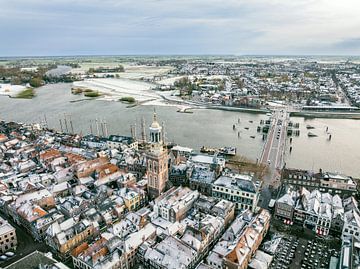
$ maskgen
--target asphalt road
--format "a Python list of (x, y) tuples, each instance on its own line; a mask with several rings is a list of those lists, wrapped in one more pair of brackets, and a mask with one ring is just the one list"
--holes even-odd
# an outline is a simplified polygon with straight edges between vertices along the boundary
[(260, 163), (267, 164), (269, 168), (270, 174), (264, 178), (264, 186), (274, 185), (279, 176), (279, 172), (283, 165), (283, 160), (285, 145), (287, 134), (287, 126), (289, 118), (288, 113), (282, 110), (275, 110), (271, 122), (271, 126), (269, 130), (267, 139), (265, 143), (264, 148), (260, 159)]
[(267, 138), (260, 158), (260, 162), (267, 165), (269, 169), (269, 174), (265, 175), (261, 192), (260, 197), (260, 201), (259, 205), (263, 208), (267, 208), (271, 198), (274, 198), (274, 190), (280, 186), (280, 172), (283, 166), (284, 160), (284, 154), (285, 146), (287, 135), (287, 127), (289, 119), (289, 115), (284, 108), (284, 110), (274, 110)]
[(25, 229), (8, 219), (9, 218), (1, 213), (0, 212), (0, 216), (8, 221), (16, 230), (16, 234), (18, 242), (18, 246), (15, 252), (14, 250), (15, 256), (10, 258), (6, 261), (0, 262), (0, 267), (3, 268), (14, 262), (35, 251), (36, 250), (40, 251), (45, 253), (50, 251), (46, 244), (42, 242), (37, 242), (33, 239), (31, 235), (26, 232)]

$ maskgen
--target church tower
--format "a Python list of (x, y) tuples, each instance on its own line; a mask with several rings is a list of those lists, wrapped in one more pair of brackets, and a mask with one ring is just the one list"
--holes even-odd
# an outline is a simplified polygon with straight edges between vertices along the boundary
[(151, 199), (155, 198), (161, 194), (165, 190), (168, 179), (168, 152), (164, 144), (162, 132), (162, 128), (158, 122), (156, 113), (154, 111), (153, 121), (149, 128), (150, 134), (149, 148), (146, 153), (147, 169), (146, 173), (148, 182), (148, 192)]

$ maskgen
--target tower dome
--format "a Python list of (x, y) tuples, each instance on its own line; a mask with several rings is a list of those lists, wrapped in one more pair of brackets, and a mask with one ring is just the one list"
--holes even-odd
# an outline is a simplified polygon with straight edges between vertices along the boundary
[(151, 128), (155, 128), (153, 129), (160, 128), (161, 130), (161, 127), (157, 120), (157, 116), (155, 111), (153, 117), (153, 121), (150, 127)]
[(152, 125), (151, 123), (149, 130), (150, 128), (150, 139), (151, 143), (161, 144), (162, 142), (162, 128), (159, 123), (158, 124), (156, 112), (154, 112), (153, 119)]

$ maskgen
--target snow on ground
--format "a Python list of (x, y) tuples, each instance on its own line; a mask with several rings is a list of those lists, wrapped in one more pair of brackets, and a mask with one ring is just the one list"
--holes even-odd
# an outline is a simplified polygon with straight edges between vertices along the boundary
[(175, 83), (174, 82), (184, 77), (189, 77), (190, 79), (194, 79), (195, 77), (199, 78), (216, 79), (223, 79), (228, 77), (224, 75), (208, 75), (210, 76), (200, 75), (196, 76), (190, 75), (192, 76), (178, 76), (166, 78), (156, 82), (161, 85), (171, 86)]
[(157, 66), (131, 65), (124, 65), (125, 71), (124, 73), (119, 73), (120, 77), (125, 78), (134, 79), (138, 79), (142, 78), (151, 79), (155, 77), (156, 76), (161, 76), (166, 74), (173, 69), (172, 67), (162, 66)]
[(26, 87), (21, 85), (2, 84), (0, 84), (0, 85), (0, 95), (5, 95), (9, 96), (14, 97), (18, 94), (26, 89)]
[(159, 81), (156, 82), (161, 85), (172, 86), (174, 83), (176, 81), (186, 76), (175, 76), (177, 77), (172, 77), (163, 79)]
[(155, 91), (150, 89), (155, 86), (150, 83), (120, 78), (120, 79), (107, 78), (103, 79), (89, 79), (73, 83), (74, 87), (83, 87), (98, 91), (104, 94), (102, 100), (117, 100), (122, 97), (134, 97), (137, 101), (142, 102), (158, 99), (161, 99), (161, 96)]
[[(112, 73), (108, 73), (114, 75), (116, 74), (120, 76), (120, 78), (135, 79), (139, 79), (143, 78), (148, 79), (152, 79), (156, 76), (161, 76), (166, 74), (173, 69), (173, 67), (163, 66), (156, 66), (136, 65), (116, 62), (108, 63), (104, 63), (98, 62), (100, 63), (82, 63), (80, 68), (73, 68), (70, 72), (77, 74), (84, 74), (91, 68), (105, 67), (110, 68), (116, 67), (120, 65), (124, 66), (126, 72)], [(105, 73), (100, 73), (101, 76), (105, 75)]]

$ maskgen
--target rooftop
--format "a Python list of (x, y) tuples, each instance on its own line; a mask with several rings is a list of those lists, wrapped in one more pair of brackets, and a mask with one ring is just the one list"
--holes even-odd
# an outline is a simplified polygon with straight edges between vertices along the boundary
[(245, 175), (239, 175), (238, 177), (234, 178), (235, 177), (225, 176), (221, 176), (213, 183), (215, 186), (219, 186), (234, 190), (239, 190), (254, 193), (256, 193), (257, 189), (254, 183), (251, 179), (252, 179), (251, 176)]

